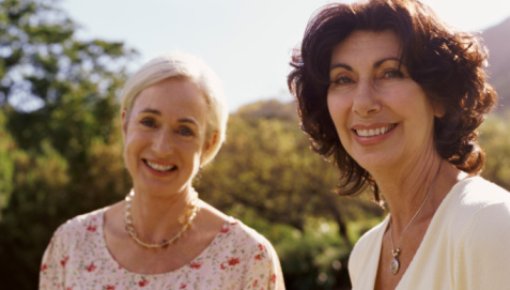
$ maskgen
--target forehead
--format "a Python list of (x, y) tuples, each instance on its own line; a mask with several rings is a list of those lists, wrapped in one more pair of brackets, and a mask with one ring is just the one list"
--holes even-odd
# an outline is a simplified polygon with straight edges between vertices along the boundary
[(343, 62), (348, 63), (355, 60), (362, 60), (366, 61), (371, 60), (376, 60), (388, 57), (392, 57), (399, 58), (401, 51), (401, 47), (400, 42), (396, 34), (392, 31), (388, 30), (377, 32), (373, 31), (359, 30), (352, 33), (333, 48), (332, 57), (332, 63), (339, 62)]
[(198, 120), (205, 120), (207, 112), (207, 105), (205, 96), (198, 86), (188, 79), (182, 78), (170, 78), (161, 81), (142, 90), (135, 101), (131, 113), (136, 114), (148, 109), (159, 111), (161, 115), (172, 117), (193, 117)]

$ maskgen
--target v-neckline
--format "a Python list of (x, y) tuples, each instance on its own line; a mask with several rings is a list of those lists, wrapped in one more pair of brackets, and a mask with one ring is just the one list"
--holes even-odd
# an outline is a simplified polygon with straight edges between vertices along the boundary
[[(452, 187), (442, 200), (431, 219), (431, 220), (420, 243), (407, 268), (400, 278), (395, 287), (394, 290), (399, 290), (400, 285), (408, 279), (409, 274), (412, 270), (417, 262), (416, 261), (416, 257), (420, 257), (423, 250), (424, 246), (429, 240), (431, 229), (435, 228), (438, 222), (437, 217), (441, 216), (446, 206), (455, 195), (451, 193), (456, 192), (456, 188), (461, 186), (465, 183), (470, 181), (474, 176), (472, 177), (468, 177), (458, 181)], [(377, 241), (378, 245), (376, 254), (377, 258), (376, 263), (374, 263), (370, 270), (372, 272), (371, 275), (370, 289), (375, 289), (375, 285), (381, 257), (382, 249), (382, 240), (389, 224), (390, 215), (388, 214), (381, 224), (381, 229), (378, 234)], [(463, 191), (460, 189), (459, 194)]]

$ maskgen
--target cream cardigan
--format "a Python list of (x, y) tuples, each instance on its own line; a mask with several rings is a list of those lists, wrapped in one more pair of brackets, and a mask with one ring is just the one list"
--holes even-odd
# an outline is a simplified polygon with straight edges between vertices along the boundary
[[(439, 206), (412, 261), (395, 290), (510, 290), (510, 193), (502, 188), (480, 177), (471, 177), (458, 182), (451, 190)], [(374, 290), (382, 238), (389, 220), (387, 216), (381, 223), (362, 236), (353, 249), (349, 261), (349, 273), (354, 290)]]

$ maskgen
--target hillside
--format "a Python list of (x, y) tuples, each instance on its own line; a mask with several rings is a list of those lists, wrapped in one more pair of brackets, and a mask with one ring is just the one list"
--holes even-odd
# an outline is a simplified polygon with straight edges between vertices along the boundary
[(482, 34), (482, 36), (489, 50), (489, 72), (491, 76), (491, 82), (495, 87), (499, 94), (499, 103), (497, 111), (501, 112), (510, 110), (510, 40), (510, 18), (509, 18), (499, 24), (485, 30)]

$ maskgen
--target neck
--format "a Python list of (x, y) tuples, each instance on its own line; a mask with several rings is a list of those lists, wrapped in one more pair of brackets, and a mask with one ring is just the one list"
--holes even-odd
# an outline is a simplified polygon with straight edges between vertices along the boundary
[(163, 197), (159, 196), (155, 196), (133, 189), (133, 194), (131, 204), (131, 213), (134, 226), (138, 235), (145, 241), (160, 241), (173, 235), (179, 231), (182, 226), (178, 219), (184, 214), (189, 204), (194, 200), (198, 198), (195, 191), (191, 186), (187, 186), (184, 190)]
[(445, 170), (449, 172), (450, 165), (439, 157), (434, 151), (417, 156), (416, 160), (410, 160), (401, 167), (377, 171), (372, 174), (377, 183), (386, 202), (389, 208), (392, 220), (392, 226), (396, 233), (400, 233), (413, 217), (423, 204), (422, 214), (421, 212), (414, 222), (416, 222), (430, 216), (435, 211), (435, 207), (439, 205), (435, 203), (440, 195), (445, 195), (448, 191), (443, 192), (440, 188)]

